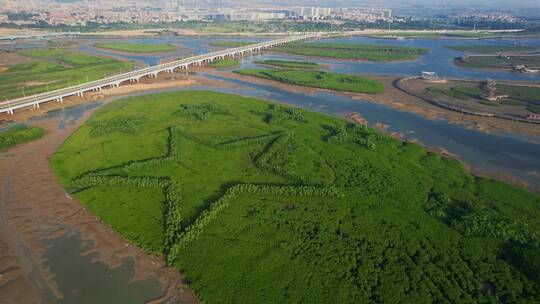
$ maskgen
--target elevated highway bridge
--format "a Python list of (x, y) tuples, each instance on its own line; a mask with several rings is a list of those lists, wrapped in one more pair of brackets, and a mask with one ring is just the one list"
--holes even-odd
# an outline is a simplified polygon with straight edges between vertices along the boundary
[(189, 67), (198, 66), (218, 60), (246, 55), (266, 49), (279, 46), (287, 43), (311, 39), (321, 38), (321, 34), (305, 35), (293, 36), (265, 42), (224, 50), (209, 53), (178, 60), (121, 74), (116, 75), (82, 84), (52, 91), (5, 101), (0, 103), (0, 113), (5, 113), (14, 114), (15, 110), (31, 106), (38, 108), (43, 103), (52, 101), (63, 102), (63, 98), (71, 96), (78, 96), (83, 97), (85, 92), (92, 91), (100, 91), (105, 88), (116, 87), (120, 86), (124, 82), (137, 82), (143, 77), (156, 78), (159, 73), (173, 73), (177, 70), (187, 70)]

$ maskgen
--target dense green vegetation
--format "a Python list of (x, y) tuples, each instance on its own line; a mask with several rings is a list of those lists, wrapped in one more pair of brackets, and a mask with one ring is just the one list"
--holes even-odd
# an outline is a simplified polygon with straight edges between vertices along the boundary
[(100, 43), (94, 45), (99, 48), (100, 48), (113, 50), (132, 53), (148, 53), (165, 52), (169, 52), (175, 50), (177, 46), (170, 44), (148, 44), (126, 43)]
[(221, 60), (215, 61), (209, 64), (210, 67), (219, 68), (228, 68), (235, 67), (240, 65), (240, 63), (238, 60), (234, 59), (225, 59)]
[(524, 65), (528, 67), (536, 68), (540, 68), (540, 56), (512, 56), (508, 57), (504, 56), (489, 56), (474, 56), (459, 58), (455, 59), (455, 63), (460, 66), (469, 68), (500, 69), (510, 69), (517, 65)]
[(16, 126), (9, 128), (5, 130), (0, 130), (0, 151), (7, 149), (21, 143), (28, 142), (39, 138), (43, 136), (45, 132), (43, 129), (36, 127), (28, 127), (25, 125), (16, 125)]
[(523, 51), (532, 50), (532, 47), (516, 45), (514, 46), (500, 46), (480, 45), (466, 45), (462, 46), (446, 46), (447, 48), (462, 52), (483, 53), (493, 53), (504, 52)]
[(251, 98), (201, 91), (186, 91), (130, 98), (101, 107), (53, 156), (50, 163), (63, 185), (81, 202), (131, 241), (155, 253), (164, 252), (171, 263), (183, 271), (189, 284), (205, 303), (280, 303), (297, 303), (312, 300), (319, 303), (537, 303), (540, 299), (540, 242), (540, 197), (513, 186), (467, 174), (458, 162), (426, 151), (421, 145), (402, 142), (364, 126), (354, 125), (344, 120)]
[(99, 79), (109, 75), (118, 73), (123, 70), (124, 72), (133, 67), (133, 63), (120, 61), (108, 58), (94, 56), (83, 53), (73, 52), (62, 49), (31, 49), (20, 52), (24, 55), (31, 57), (31, 61), (17, 64), (10, 66), (8, 70), (0, 74), (0, 99), (21, 97), (24, 95), (29, 95), (66, 87), (77, 84)]
[(297, 55), (323, 57), (342, 59), (350, 59), (374, 61), (390, 61), (413, 60), (426, 53), (428, 49), (392, 46), (388, 45), (371, 45), (344, 43), (307, 42), (295, 42), (273, 49), (274, 50)]
[(256, 42), (236, 41), (227, 40), (225, 41), (220, 41), (210, 42), (209, 44), (210, 46), (228, 48), (233, 48), (246, 46), (254, 44), (256, 44)]
[(384, 92), (384, 87), (382, 83), (376, 80), (353, 75), (332, 73), (333, 72), (280, 69), (242, 69), (235, 72), (241, 75), (245, 75), (268, 79), (284, 83), (295, 85), (310, 87), (340, 91), (373, 94)]
[(275, 60), (265, 60), (263, 61), (255, 61), (255, 63), (260, 64), (273, 66), (285, 68), (296, 69), (319, 69), (321, 66), (317, 63), (313, 62), (297, 61)]
[(496, 36), (492, 33), (484, 31), (480, 32), (479, 31), (461, 30), (457, 30), (445, 32), (441, 32), (421, 30), (422, 31), (403, 31), (383, 32), (375, 34), (370, 34), (371, 37), (394, 38), (419, 39), (426, 39), (449, 38), (486, 38), (492, 37)]

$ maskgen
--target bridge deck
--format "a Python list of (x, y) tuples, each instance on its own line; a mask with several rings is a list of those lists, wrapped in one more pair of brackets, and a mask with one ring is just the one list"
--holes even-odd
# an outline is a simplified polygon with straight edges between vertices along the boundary
[(59, 101), (66, 97), (76, 95), (81, 95), (85, 92), (95, 90), (100, 90), (105, 87), (119, 86), (123, 81), (137, 81), (142, 77), (149, 76), (156, 77), (158, 73), (165, 72), (171, 72), (179, 68), (186, 69), (190, 66), (225, 58), (229, 56), (242, 55), (252, 52), (273, 47), (291, 42), (321, 37), (317, 34), (315, 35), (307, 35), (288, 37), (256, 44), (219, 51), (209, 53), (162, 64), (108, 77), (94, 81), (53, 91), (15, 99), (3, 102), (0, 102), (0, 113), (8, 113), (13, 114), (15, 110), (30, 106), (34, 106), (38, 107), (41, 103), (58, 100)]

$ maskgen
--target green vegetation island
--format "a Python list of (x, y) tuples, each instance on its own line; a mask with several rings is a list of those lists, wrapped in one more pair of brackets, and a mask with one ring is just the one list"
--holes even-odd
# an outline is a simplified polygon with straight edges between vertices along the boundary
[(35, 140), (41, 138), (45, 134), (45, 130), (41, 128), (35, 127), (29, 127), (23, 124), (19, 124), (0, 131), (0, 151), (2, 151), (15, 146), (19, 144)]
[(215, 61), (211, 63), (208, 65), (209, 67), (218, 68), (227, 68), (236, 67), (240, 65), (240, 62), (236, 59), (223, 59), (221, 60)]
[(283, 68), (298, 69), (318, 69), (322, 67), (318, 63), (301, 61), (276, 60), (264, 60), (262, 61), (255, 61), (256, 64), (266, 65)]
[(454, 46), (446, 46), (446, 48), (462, 52), (479, 53), (487, 53), (510, 52), (516, 52), (529, 51), (535, 49), (527, 46), (516, 45), (512, 46), (502, 46), (480, 45), (466, 45), (468, 46), (460, 45)]
[(94, 46), (98, 48), (131, 53), (156, 53), (169, 52), (175, 50), (177, 46), (170, 44), (148, 44), (126, 43), (99, 43)]
[(63, 88), (94, 80), (100, 79), (133, 68), (134, 63), (121, 61), (109, 58), (94, 56), (83, 53), (70, 51), (65, 49), (33, 49), (23, 50), (18, 54), (29, 58), (30, 60), (18, 63), (8, 66), (6, 70), (0, 73), (0, 99), (11, 99)]
[(287, 84), (324, 89), (346, 92), (351, 92), (369, 94), (376, 94), (384, 92), (384, 86), (380, 81), (364, 77), (352, 75), (321, 71), (281, 69), (242, 69), (233, 71), (239, 75), (252, 76), (272, 80)]
[(372, 45), (345, 43), (315, 42), (299, 42), (297, 43), (290, 43), (274, 49), (276, 51), (296, 55), (342, 59), (347, 59), (373, 61), (401, 61), (414, 60), (428, 51), (428, 49), (404, 47), (385, 45)]
[(525, 68), (533, 69), (537, 72), (540, 72), (540, 55), (513, 55), (509, 56), (497, 55), (479, 55), (477, 56), (468, 56), (457, 58), (453, 61), (456, 65), (467, 68), (488, 69), (512, 69), (521, 70)]
[[(315, 57), (322, 57), (338, 59), (364, 60), (369, 61), (402, 61), (415, 60), (420, 56), (427, 53), (429, 49), (382, 45), (373, 45), (346, 43), (316, 42), (295, 42), (271, 49), (270, 52), (282, 52), (288, 54)], [(221, 41), (209, 43), (210, 45), (222, 47), (237, 47), (252, 44), (255, 42)]]
[(296, 303), (311, 299), (321, 303), (536, 303), (540, 301), (540, 197), (521, 188), (466, 173), (459, 162), (428, 151), (418, 144), (403, 142), (368, 127), (351, 123), (346, 120), (253, 98), (205, 91), (182, 91), (126, 98), (102, 107), (63, 144), (51, 159), (51, 166), (66, 190), (105, 222), (132, 242), (154, 254), (164, 254), (170, 264), (182, 271), (189, 285), (205, 303)]

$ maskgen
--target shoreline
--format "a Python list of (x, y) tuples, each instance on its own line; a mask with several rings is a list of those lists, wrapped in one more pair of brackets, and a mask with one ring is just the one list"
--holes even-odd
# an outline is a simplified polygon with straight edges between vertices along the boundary
[[(487, 178), (511, 184), (528, 190), (535, 193), (540, 194), (540, 188), (536, 188), (521, 180), (515, 177), (510, 175), (479, 168), (472, 166), (462, 159), (460, 156), (450, 152), (442, 147), (438, 146), (431, 147), (423, 144), (415, 139), (407, 139), (403, 133), (399, 132), (389, 132), (386, 130), (389, 126), (389, 125), (378, 123), (373, 127), (401, 141), (411, 143), (418, 144), (425, 148), (428, 152), (437, 154), (452, 160), (458, 161), (466, 172), (478, 178)], [(360, 125), (368, 125), (368, 121), (358, 113), (355, 112), (345, 113), (344, 117), (351, 122)]]
[[(39, 261), (39, 269), (48, 284), (54, 288), (54, 277), (43, 265), (41, 257), (44, 247), (40, 242), (40, 229), (27, 226), (42, 224), (41, 219), (49, 225), (52, 220), (78, 229), (85, 240), (92, 240), (96, 245), (89, 251), (101, 253), (97, 260), (112, 266), (119, 266), (123, 257), (133, 256), (135, 261), (135, 281), (155, 274), (165, 288), (163, 296), (152, 300), (148, 303), (159, 303), (174, 297), (184, 297), (186, 303), (197, 303), (196, 295), (185, 285), (181, 284), (182, 280), (180, 272), (176, 269), (165, 265), (162, 256), (152, 256), (129, 242), (101, 221), (81, 204), (70, 198), (65, 192), (48, 166), (48, 159), (64, 141), (68, 137), (94, 112), (96, 108), (86, 112), (76, 123), (68, 125), (64, 131), (57, 128), (58, 118), (50, 118), (46, 121), (31, 122), (33, 125), (45, 127), (48, 132), (42, 139), (14, 147), (0, 154), (0, 179), (11, 187), (10, 194), (16, 196), (16, 208), (10, 201), (6, 202), (4, 198), (6, 194), (4, 189), (0, 189), (2, 200), (1, 208), (7, 209), (7, 213), (1, 212), (6, 219), (0, 219), (10, 225), (12, 231), (23, 236), (23, 240), (28, 240), (28, 246), (35, 261)], [(22, 111), (16, 114), (16, 119), (25, 121), (32, 117), (42, 115), (48, 112), (88, 102), (93, 103), (99, 102), (108, 103), (137, 93), (148, 94), (156, 91), (176, 88), (182, 86), (204, 85), (234, 87), (234, 84), (195, 75), (186, 80), (173, 80), (162, 78), (157, 80), (146, 79), (137, 84), (122, 86), (118, 88), (94, 93), (88, 93), (85, 98), (66, 98), (66, 104), (48, 103), (38, 110)], [(538, 192), (538, 189), (532, 189), (516, 178), (494, 173), (483, 174), (481, 169), (474, 169), (454, 155), (447, 153), (440, 146), (427, 149), (457, 160), (473, 175), (494, 178)], [(202, 68), (194, 71), (212, 71), (218, 75), (233, 74), (234, 78), (267, 84), (291, 91), (310, 94), (322, 90), (282, 84), (273, 81), (238, 75), (208, 68)], [(24, 264), (18, 257), (20, 266), (17, 275), (28, 280), (20, 280), (22, 286), (31, 282), (25, 275)], [(388, 104), (383, 97), (401, 98), (392, 92), (373, 97), (380, 103)], [(366, 99), (365, 94), (335, 93), (358, 99)], [(34, 191), (25, 187), (27, 182), (33, 180), (37, 180)], [(12, 163), (22, 164), (22, 168), (6, 170)], [(434, 119), (440, 117), (437, 113), (429, 111), (424, 113)], [(7, 242), (8, 252), (12, 252), (15, 247), (13, 241)], [(62, 230), (54, 230), (46, 236), (58, 235)], [(390, 83), (394, 78), (378, 77)], [(388, 99), (405, 107), (411, 106)], [(5, 229), (1, 229), (0, 235), (5, 234)], [(361, 123), (361, 117), (357, 117), (357, 122)], [(5, 246), (0, 239), (0, 245)]]
[[(28, 289), (24, 297), (30, 302), (37, 302), (47, 290), (56, 297), (62, 297), (56, 284), (54, 273), (50, 273), (43, 255), (47, 247), (43, 242), (72, 232), (80, 233), (82, 242), (92, 242), (93, 246), (83, 252), (84, 257), (98, 252), (98, 257), (92, 257), (92, 262), (103, 262), (112, 270), (124, 265), (124, 259), (128, 257), (134, 258), (134, 275), (129, 282), (138, 282), (149, 279), (156, 279), (162, 288), (162, 293), (158, 298), (150, 299), (148, 303), (159, 303), (167, 301), (177, 301), (181, 303), (199, 303), (197, 297), (183, 281), (183, 277), (177, 269), (167, 266), (163, 257), (150, 254), (130, 243), (80, 203), (69, 196), (58, 182), (57, 178), (49, 167), (49, 159), (57, 149), (98, 107), (86, 111), (84, 115), (62, 129), (58, 128), (61, 118), (53, 117), (30, 122), (31, 125), (44, 128), (47, 132), (45, 136), (35, 141), (18, 145), (0, 153), (0, 179), (4, 185), (0, 190), (1, 205), (0, 230), (0, 261), (10, 259), (12, 265), (8, 268), (0, 267), (0, 282), (5, 279), (12, 284), (0, 284), (0, 298), (10, 302), (19, 297), (22, 289)], [(86, 102), (97, 102), (98, 98), (108, 103), (148, 88), (137, 89), (125, 87), (104, 96), (96, 94), (86, 97), (86, 100), (68, 100), (65, 105), (69, 107)], [(44, 107), (44, 111), (23, 111), (17, 118), (24, 121), (34, 116), (44, 114), (58, 108), (58, 104)], [(184, 81), (184, 86), (193, 85), (195, 81)], [(154, 90), (162, 87), (153, 85)], [(179, 82), (174, 82), (175, 87), (179, 86)]]
[(419, 98), (401, 91), (394, 87), (393, 82), (401, 78), (398, 77), (388, 76), (359, 75), (357, 76), (367, 77), (381, 81), (385, 87), (385, 92), (378, 94), (367, 94), (344, 92), (298, 86), (282, 83), (275, 81), (254, 77), (241, 75), (231, 72), (221, 72), (217, 71), (220, 76), (261, 84), (274, 86), (287, 91), (309, 94), (317, 92), (329, 92), (354, 99), (383, 104), (387, 105), (399, 110), (416, 114), (428, 119), (433, 120), (442, 118), (451, 123), (461, 125), (466, 128), (491, 134), (495, 133), (506, 132), (530, 136), (540, 136), (540, 127), (538, 126), (516, 121), (512, 121), (496, 118), (480, 117), (462, 114), (434, 106)]
[(124, 51), (106, 48), (97, 46), (96, 44), (91, 45), (98, 50), (109, 52), (119, 55), (130, 56), (161, 56), (173, 53), (180, 50), (184, 48), (187, 49), (184, 45), (180, 44), (170, 44), (174, 46), (174, 49), (167, 51), (145, 52), (134, 52)]

